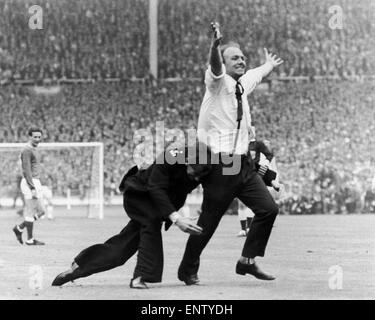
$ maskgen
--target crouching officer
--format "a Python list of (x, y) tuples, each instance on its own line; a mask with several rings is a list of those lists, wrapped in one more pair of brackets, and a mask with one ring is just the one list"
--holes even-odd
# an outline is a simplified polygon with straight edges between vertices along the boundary
[(194, 146), (180, 149), (168, 149), (161, 154), (151, 166), (144, 170), (139, 170), (136, 166), (129, 170), (122, 180), (119, 188), (123, 195), (124, 209), (131, 220), (121, 232), (101, 244), (96, 244), (83, 250), (75, 257), (70, 269), (60, 274), (54, 280), (51, 286), (60, 286), (70, 281), (114, 268), (122, 265), (138, 251), (137, 262), (130, 285), (131, 288), (144, 289), (148, 288), (146, 283), (161, 282), (163, 267), (163, 250), (161, 230), (162, 223), (165, 222), (166, 231), (173, 223), (182, 231), (194, 235), (202, 234), (202, 228), (195, 224), (191, 218), (180, 216), (177, 212), (184, 204), (188, 194), (198, 186), (202, 180), (211, 170), (211, 166), (204, 160), (201, 165), (197, 159), (202, 159), (199, 155), (203, 152), (209, 154), (206, 146), (197, 142)]

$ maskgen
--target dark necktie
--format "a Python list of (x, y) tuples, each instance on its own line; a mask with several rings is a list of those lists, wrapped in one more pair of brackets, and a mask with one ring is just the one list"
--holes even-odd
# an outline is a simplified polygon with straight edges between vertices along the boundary
[[(240, 82), (238, 80), (236, 83), (236, 89), (235, 93), (237, 101), (237, 106), (238, 104), (237, 111), (237, 116), (238, 126), (242, 118), (243, 114), (242, 99), (242, 94), (244, 93), (244, 89)], [(239, 129), (239, 126), (238, 127)]]
[(235, 93), (237, 101), (237, 127), (235, 139), (234, 146), (232, 153), (233, 154), (234, 154), (236, 149), (239, 132), (241, 120), (242, 120), (243, 113), (242, 98), (242, 94), (244, 93), (244, 89), (240, 82), (238, 80), (236, 83), (236, 89)]

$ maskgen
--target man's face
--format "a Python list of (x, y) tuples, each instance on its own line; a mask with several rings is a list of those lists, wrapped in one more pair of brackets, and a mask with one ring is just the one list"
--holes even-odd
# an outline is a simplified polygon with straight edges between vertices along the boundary
[(41, 132), (32, 132), (32, 134), (30, 138), (30, 139), (32, 146), (37, 147), (41, 140), (42, 136)]
[(245, 73), (245, 69), (246, 65), (245, 58), (242, 52), (239, 48), (235, 47), (228, 47), (223, 53), (224, 62), (226, 69), (226, 73), (232, 77), (237, 80), (237, 79)]

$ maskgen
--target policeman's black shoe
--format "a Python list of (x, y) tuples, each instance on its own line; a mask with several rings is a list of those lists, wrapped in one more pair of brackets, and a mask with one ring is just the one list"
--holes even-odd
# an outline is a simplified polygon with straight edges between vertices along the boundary
[(263, 280), (273, 280), (277, 279), (274, 276), (267, 274), (261, 270), (255, 262), (252, 264), (245, 264), (238, 261), (236, 267), (236, 273), (242, 275), (248, 274), (252, 275), (257, 278)]
[(61, 286), (66, 283), (74, 280), (73, 273), (73, 271), (71, 270), (69, 270), (59, 274), (53, 281), (51, 285), (54, 286)]
[(32, 241), (27, 240), (26, 242), (25, 240), (26, 245), (32, 246), (37, 245), (45, 245), (45, 243), (41, 241), (34, 239), (32, 239)]
[(66, 283), (72, 281), (81, 277), (82, 276), (81, 271), (78, 266), (75, 269), (71, 268), (68, 270), (57, 275), (53, 282), (52, 281), (52, 286), (61, 286)]
[(22, 232), (18, 230), (17, 226), (16, 226), (12, 229), (15, 234), (18, 241), (22, 244), (23, 244), (22, 233)]
[(189, 286), (190, 285), (198, 285), (199, 283), (199, 279), (197, 274), (189, 275), (185, 273), (183, 273), (179, 268), (178, 273), (178, 279), (181, 281), (185, 282), (185, 284)]
[(138, 278), (133, 278), (130, 283), (130, 288), (135, 289), (148, 289), (148, 287), (144, 281), (143, 281), (141, 277), (136, 277)]

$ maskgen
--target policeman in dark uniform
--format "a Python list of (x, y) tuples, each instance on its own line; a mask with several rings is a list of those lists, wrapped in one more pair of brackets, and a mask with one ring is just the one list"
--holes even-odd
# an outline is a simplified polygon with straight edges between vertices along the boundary
[(200, 149), (207, 153), (207, 147), (196, 144), (192, 148), (178, 149), (168, 149), (160, 155), (152, 165), (143, 171), (134, 166), (123, 178), (119, 188), (124, 198), (124, 209), (130, 218), (129, 222), (122, 231), (102, 244), (96, 244), (84, 250), (76, 256), (70, 269), (58, 275), (53, 282), (52, 286), (60, 286), (72, 280), (114, 268), (122, 265), (138, 251), (137, 262), (130, 288), (147, 289), (146, 281), (150, 283), (161, 282), (163, 267), (163, 252), (161, 230), (162, 223), (165, 222), (166, 231), (173, 222), (184, 232), (196, 235), (201, 234), (202, 228), (193, 223), (191, 219), (182, 217), (176, 212), (184, 205), (188, 194), (200, 184), (201, 180), (210, 170), (210, 165), (197, 163), (196, 159)]
[[(260, 140), (256, 140), (255, 135), (255, 127), (252, 126), (251, 129), (252, 136), (249, 145), (249, 152), (252, 159), (259, 175), (260, 175), (267, 186), (273, 187), (275, 191), (280, 192), (280, 186), (276, 179), (277, 172), (269, 169), (269, 165), (274, 158), (274, 154), (267, 145), (265, 141)], [(239, 216), (241, 228), (240, 233), (239, 231), (238, 236), (246, 236), (250, 227), (252, 219), (253, 212), (249, 208), (245, 212), (239, 211)], [(261, 163), (261, 154), (263, 154), (268, 163), (264, 164)], [(243, 209), (245, 207), (242, 203), (238, 205)], [(233, 201), (239, 202), (237, 198)]]

